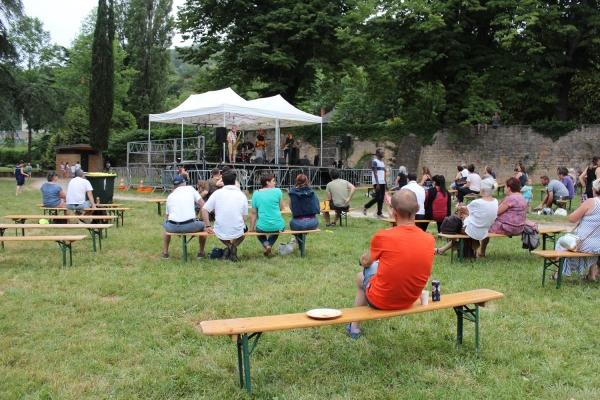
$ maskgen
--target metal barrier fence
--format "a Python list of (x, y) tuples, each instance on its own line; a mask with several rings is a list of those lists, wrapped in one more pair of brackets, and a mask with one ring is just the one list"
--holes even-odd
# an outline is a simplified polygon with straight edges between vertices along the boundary
[[(325, 189), (327, 183), (331, 181), (328, 168), (323, 168), (307, 166), (299, 166), (289, 167), (273, 165), (259, 165), (246, 169), (235, 169), (241, 190), (253, 191), (261, 188), (260, 177), (267, 172), (275, 177), (279, 189), (288, 190), (294, 186), (297, 174), (306, 174), (311, 187), (318, 189)], [(172, 179), (178, 172), (174, 169), (149, 168), (144, 166), (130, 166), (130, 168), (120, 167), (113, 167), (112, 172), (116, 174), (115, 186), (119, 186), (122, 178), (125, 186), (138, 186), (142, 179), (145, 187), (151, 187), (165, 191), (173, 189)], [(372, 185), (371, 170), (365, 169), (344, 169), (339, 171), (341, 179), (345, 179), (357, 187)], [(187, 170), (189, 184), (195, 186), (199, 180), (207, 180), (211, 178), (211, 170)], [(393, 182), (391, 175), (389, 179)]]

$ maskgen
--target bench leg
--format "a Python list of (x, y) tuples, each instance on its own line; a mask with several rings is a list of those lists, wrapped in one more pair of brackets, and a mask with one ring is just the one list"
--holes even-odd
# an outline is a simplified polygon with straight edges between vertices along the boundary
[[(250, 361), (250, 356), (255, 348), (262, 334), (261, 332), (250, 334), (245, 334), (239, 335), (237, 339), (238, 361), (240, 388), (246, 388), (247, 392), (251, 395), (251, 384)], [(253, 338), (255, 338), (253, 343), (249, 346), (249, 339)]]
[[(4, 228), (0, 228), (0, 236), (4, 236), (4, 233), (6, 229)], [(2, 240), (1, 244), (3, 250), (4, 248), (4, 242)]]
[(470, 321), (475, 323), (475, 341), (476, 355), (478, 355), (479, 341), (479, 305), (475, 303), (474, 308), (470, 308), (467, 306), (454, 307), (454, 310), (457, 317), (457, 344), (462, 346), (463, 332), (463, 320), (466, 319)]
[(459, 261), (462, 265), (463, 262), (464, 254), (464, 241), (461, 237), (459, 240)]
[(158, 216), (161, 216), (161, 203), (159, 202), (157, 203), (158, 209)]
[(301, 258), (305, 258), (305, 251), (307, 234), (306, 233), (302, 233), (304, 234), (301, 234), (301, 238), (299, 241), (298, 245), (300, 250), (301, 256)]
[[(88, 232), (90, 233), (92, 239), (93, 247), (93, 251), (96, 252), (96, 244), (95, 237), (97, 232), (93, 229), (92, 228), (88, 228)], [(100, 237), (101, 239), (101, 235), (100, 233)], [(99, 239), (100, 241), (102, 240), (100, 239)], [(101, 244), (100, 247), (101, 249)]]
[(556, 233), (550, 233), (546, 234), (542, 234), (542, 238), (543, 250), (546, 250), (546, 246), (547, 240), (553, 243), (553, 249), (554, 249), (556, 242)]
[(66, 267), (66, 253), (67, 247), (69, 250), (69, 254), (70, 266), (72, 266), (72, 243), (67, 243), (64, 241), (57, 241), (62, 252), (63, 266), (64, 267)]
[(549, 270), (553, 272), (555, 271), (553, 267), (557, 267), (558, 276), (556, 282), (556, 289), (560, 289), (562, 281), (562, 272), (563, 268), (564, 258), (562, 258), (555, 260), (544, 258), (543, 272), (542, 281), (542, 287), (545, 283), (546, 273)]

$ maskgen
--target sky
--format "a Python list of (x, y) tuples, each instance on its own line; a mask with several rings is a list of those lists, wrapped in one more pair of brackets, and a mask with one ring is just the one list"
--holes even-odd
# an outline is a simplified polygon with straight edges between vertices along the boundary
[[(24, 7), (24, 11), (27, 16), (36, 17), (42, 21), (44, 30), (49, 31), (51, 35), (51, 42), (66, 47), (70, 47), (72, 40), (77, 36), (82, 22), (92, 9), (97, 6), (99, 0), (22, 0)], [(173, 0), (173, 8), (176, 12), (178, 6), (182, 6), (186, 0)], [(176, 35), (173, 40), (174, 45), (181, 45), (181, 39), (179, 35)]]

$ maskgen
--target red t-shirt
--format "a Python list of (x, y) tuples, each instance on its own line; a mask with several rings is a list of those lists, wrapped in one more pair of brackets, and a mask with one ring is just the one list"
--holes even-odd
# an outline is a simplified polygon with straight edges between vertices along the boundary
[(399, 226), (377, 232), (372, 238), (370, 250), (373, 260), (379, 260), (378, 271), (370, 281), (366, 293), (369, 302), (378, 308), (388, 310), (403, 309), (411, 307), (420, 296), (431, 275), (434, 256), (435, 240), (432, 235), (424, 232), (416, 226)]

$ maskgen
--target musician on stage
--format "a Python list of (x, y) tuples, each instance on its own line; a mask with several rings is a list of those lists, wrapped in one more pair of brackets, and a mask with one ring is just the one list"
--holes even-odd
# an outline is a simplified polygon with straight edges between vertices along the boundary
[(237, 134), (237, 125), (233, 125), (231, 130), (228, 134), (227, 136), (228, 146), (229, 162), (231, 163), (235, 163), (236, 148)]
[(293, 148), (295, 144), (295, 139), (293, 138), (293, 134), (292, 132), (288, 132), (288, 137), (285, 141), (284, 148), (283, 146), (284, 152), (284, 159), (286, 159), (288, 165), (291, 165), (292, 150), (292, 146)]
[(264, 150), (267, 144), (267, 142), (263, 134), (263, 130), (259, 128), (256, 138), (255, 157), (259, 159), (259, 157), (264, 159)]

